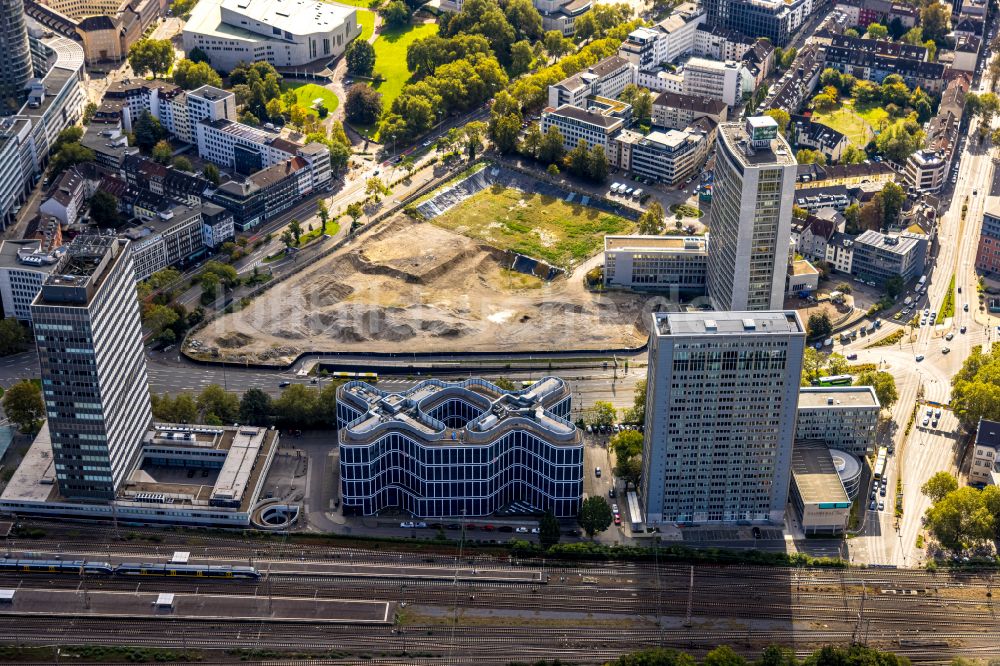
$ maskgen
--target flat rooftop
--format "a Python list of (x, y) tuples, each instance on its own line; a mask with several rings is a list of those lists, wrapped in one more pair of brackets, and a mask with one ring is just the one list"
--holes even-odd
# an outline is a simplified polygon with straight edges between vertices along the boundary
[(819, 272), (809, 261), (804, 259), (802, 260), (797, 260), (792, 262), (791, 266), (792, 270), (792, 274), (797, 276), (802, 275), (807, 275), (818, 274)]
[[(75, 238), (43, 283), (43, 287), (34, 303), (40, 305), (57, 305), (61, 306), (86, 305), (112, 270), (115, 264), (122, 260), (126, 241), (120, 241), (114, 236), (81, 235)], [(86, 298), (82, 298), (83, 294), (82, 290), (86, 290)]]
[(688, 336), (735, 335), (784, 335), (795, 334), (804, 335), (805, 331), (796, 311), (784, 311), (718, 312), (670, 312), (653, 314), (654, 329), (659, 336), (675, 335)]
[(797, 161), (790, 146), (780, 133), (774, 138), (761, 145), (751, 145), (751, 138), (747, 131), (746, 124), (742, 122), (727, 122), (719, 125), (720, 137), (728, 152), (745, 167), (788, 166), (797, 165)]
[(805, 442), (795, 441), (792, 452), (792, 475), (800, 496), (805, 504), (834, 503), (850, 503), (829, 449), (822, 442)]
[(656, 250), (674, 253), (705, 253), (707, 249), (707, 238), (703, 236), (665, 236), (643, 235), (620, 235), (616, 236), (608, 235), (605, 239), (605, 251), (620, 250)]
[(841, 387), (801, 387), (799, 395), (799, 409), (847, 407), (859, 407), (880, 408), (873, 386), (843, 386)]
[(274, 42), (282, 45), (287, 41), (280, 35), (269, 36), (223, 21), (222, 10), (243, 16), (281, 31), (296, 35), (334, 31), (357, 14), (354, 7), (312, 0), (201, 0), (196, 6), (184, 28), (185, 32), (249, 42)]
[(5, 240), (0, 243), (0, 268), (28, 270), (44, 273), (50, 273), (55, 266), (60, 253), (46, 253), (41, 251), (41, 240)]

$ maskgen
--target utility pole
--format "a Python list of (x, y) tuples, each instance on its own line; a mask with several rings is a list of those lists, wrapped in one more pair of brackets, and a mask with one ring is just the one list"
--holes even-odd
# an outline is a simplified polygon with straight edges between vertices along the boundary
[(862, 579), (863, 592), (857, 618), (855, 628), (852, 634), (852, 643), (856, 644), (859, 643), (862, 638), (862, 627), (865, 620), (864, 616), (867, 591), (866, 585), (864, 579)]
[(690, 569), (690, 573), (689, 590), (686, 613), (684, 624), (684, 626), (689, 628), (693, 625), (692, 619), (693, 597), (694, 575), (694, 566), (692, 565)]

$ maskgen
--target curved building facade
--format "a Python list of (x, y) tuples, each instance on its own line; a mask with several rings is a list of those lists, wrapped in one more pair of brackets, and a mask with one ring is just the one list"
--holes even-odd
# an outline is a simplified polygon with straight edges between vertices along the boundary
[(399, 508), (419, 517), (486, 516), (515, 503), (553, 512), (557, 517), (576, 517), (582, 492), (583, 440), (577, 428), (567, 419), (570, 407), (570, 388), (559, 378), (547, 377), (519, 391), (506, 391), (480, 378), (453, 383), (429, 379), (402, 393), (388, 393), (358, 380), (339, 387), (337, 401), (342, 499), (345, 513), (372, 515), (389, 508)]
[(8, 115), (17, 111), (26, 96), (25, 86), (33, 75), (31, 53), (29, 45), (23, 0), (0, 0), (0, 50), (3, 54), (3, 58), (0, 62), (0, 95), (3, 103), (0, 107), (0, 113)]

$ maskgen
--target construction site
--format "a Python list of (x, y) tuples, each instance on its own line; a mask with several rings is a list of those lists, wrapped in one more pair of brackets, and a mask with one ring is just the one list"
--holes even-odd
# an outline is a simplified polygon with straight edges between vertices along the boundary
[[(493, 169), (491, 178), (484, 170), (448, 187), (420, 206), (412, 216), (401, 212), (263, 293), (241, 310), (216, 319), (192, 336), (198, 352), (216, 359), (281, 364), (291, 362), (302, 352), (395, 352), (514, 351), (629, 348), (644, 345), (647, 335), (644, 313), (661, 306), (654, 297), (622, 292), (593, 292), (585, 286), (584, 273), (600, 263), (604, 233), (632, 230), (632, 221), (537, 188), (553, 186), (500, 182), (508, 173)], [(522, 253), (522, 247), (546, 246), (548, 262)], [(470, 220), (483, 220), (476, 229), (467, 225)], [(483, 230), (493, 227), (495, 240)], [(575, 218), (577, 227), (563, 219)], [(465, 181), (479, 180), (473, 188)]]

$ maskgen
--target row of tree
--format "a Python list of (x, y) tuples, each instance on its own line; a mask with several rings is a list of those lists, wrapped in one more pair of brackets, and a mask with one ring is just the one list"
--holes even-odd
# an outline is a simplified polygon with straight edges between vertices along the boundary
[(991, 485), (981, 490), (969, 486), (959, 487), (957, 480), (946, 472), (938, 472), (922, 486), (921, 491), (932, 500), (933, 504), (926, 512), (925, 526), (936, 541), (945, 549), (957, 554), (972, 551), (1000, 538), (1000, 488)]
[(975, 345), (961, 368), (952, 379), (952, 407), (962, 426), (969, 432), (974, 432), (981, 418), (1000, 422), (1000, 346), (995, 346), (988, 352), (984, 353), (979, 345)]
[[(727, 646), (720, 646), (709, 652), (699, 661), (684, 652), (662, 648), (652, 648), (629, 654), (608, 663), (607, 666), (699, 666), (785, 666), (910, 666), (910, 659), (858, 644), (847, 646), (828, 645), (815, 651), (800, 662), (793, 649), (775, 645), (765, 648), (757, 659), (751, 660), (742, 656)], [(533, 666), (560, 666), (558, 660), (554, 662), (539, 662)], [(510, 666), (529, 666), (526, 664), (513, 664)], [(987, 666), (996, 666), (993, 661)]]
[(261, 389), (251, 387), (241, 395), (225, 390), (217, 384), (209, 385), (196, 396), (185, 393), (174, 395), (151, 395), (154, 418), (160, 421), (181, 424), (197, 423), (215, 425), (238, 423), (260, 426), (277, 425), (283, 427), (307, 428), (316, 426), (329, 427), (336, 419), (336, 390), (340, 383), (331, 381), (321, 388), (315, 388), (301, 384), (293, 384), (285, 389), (280, 397), (273, 399)]

